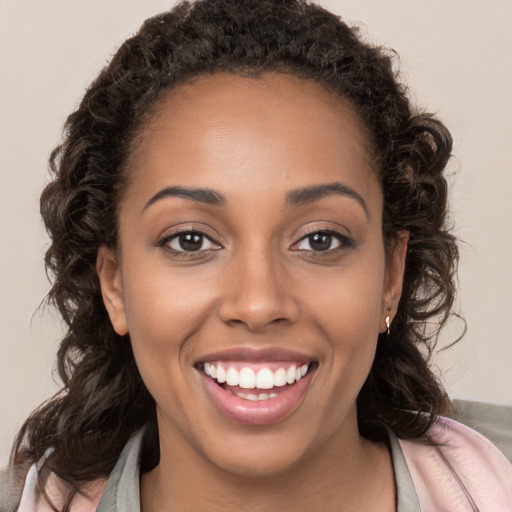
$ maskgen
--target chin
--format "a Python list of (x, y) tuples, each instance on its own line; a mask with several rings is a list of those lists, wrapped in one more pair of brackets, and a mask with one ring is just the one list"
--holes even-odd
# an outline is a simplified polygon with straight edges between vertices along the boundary
[(240, 448), (233, 448), (223, 453), (211, 453), (207, 455), (213, 465), (224, 472), (235, 477), (244, 478), (273, 478), (285, 475), (299, 470), (306, 456), (306, 452), (296, 449), (300, 446), (287, 446), (282, 443), (271, 444), (265, 441), (261, 443), (257, 442), (252, 442), (252, 447)]

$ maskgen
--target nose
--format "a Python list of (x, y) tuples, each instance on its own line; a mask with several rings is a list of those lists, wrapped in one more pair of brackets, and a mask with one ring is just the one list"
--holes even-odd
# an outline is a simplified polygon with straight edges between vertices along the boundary
[(262, 250), (253, 253), (250, 257), (240, 257), (237, 262), (230, 262), (230, 267), (224, 278), (225, 285), (223, 297), (219, 312), (222, 321), (233, 326), (240, 325), (253, 332), (264, 332), (273, 325), (282, 324), (291, 324), (297, 321), (299, 314), (298, 302), (292, 296), (293, 282), (285, 268), (285, 264), (279, 262), (279, 256), (264, 254)]

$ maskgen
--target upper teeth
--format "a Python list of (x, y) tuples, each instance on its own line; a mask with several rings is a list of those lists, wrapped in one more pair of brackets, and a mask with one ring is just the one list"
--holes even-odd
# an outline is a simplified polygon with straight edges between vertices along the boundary
[(228, 363), (204, 363), (203, 367), (205, 374), (215, 379), (220, 383), (225, 383), (230, 386), (236, 386), (247, 389), (270, 389), (275, 386), (279, 387), (299, 381), (308, 372), (309, 364), (297, 365), (291, 365), (287, 369), (283, 367), (273, 371), (269, 368), (262, 368), (255, 372), (250, 366), (243, 366), (239, 371)]

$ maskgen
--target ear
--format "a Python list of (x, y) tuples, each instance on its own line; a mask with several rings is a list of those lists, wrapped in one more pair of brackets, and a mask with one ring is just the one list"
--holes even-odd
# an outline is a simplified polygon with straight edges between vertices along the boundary
[(380, 332), (384, 332), (387, 330), (386, 317), (389, 316), (390, 324), (396, 314), (402, 291), (408, 240), (409, 242), (409, 232), (405, 231), (400, 231), (389, 249), (387, 257), (386, 270), (381, 317), (380, 322)]
[(99, 277), (102, 295), (104, 303), (115, 331), (120, 335), (126, 335), (128, 331), (126, 313), (120, 267), (119, 262), (119, 258), (115, 250), (102, 246), (98, 250), (96, 265), (96, 269)]

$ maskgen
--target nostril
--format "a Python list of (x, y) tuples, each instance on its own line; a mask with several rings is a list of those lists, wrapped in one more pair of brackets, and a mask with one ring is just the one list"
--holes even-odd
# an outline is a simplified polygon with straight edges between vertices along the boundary
[(265, 330), (271, 325), (275, 326), (290, 323), (294, 323), (298, 318), (298, 308), (287, 299), (280, 301), (251, 301), (251, 302), (240, 300), (229, 302), (224, 302), (220, 309), (220, 316), (222, 321), (233, 326), (244, 326), (248, 329), (256, 332)]
[(298, 305), (293, 295), (289, 277), (274, 257), (262, 253), (261, 247), (257, 251), (253, 245), (252, 250), (243, 251), (230, 268), (230, 275), (226, 276), (225, 285), (222, 291), (222, 301), (219, 306), (219, 314), (222, 321), (234, 327), (243, 326), (251, 331), (258, 332), (264, 331), (270, 326), (278, 326), (295, 322), (298, 318)]

